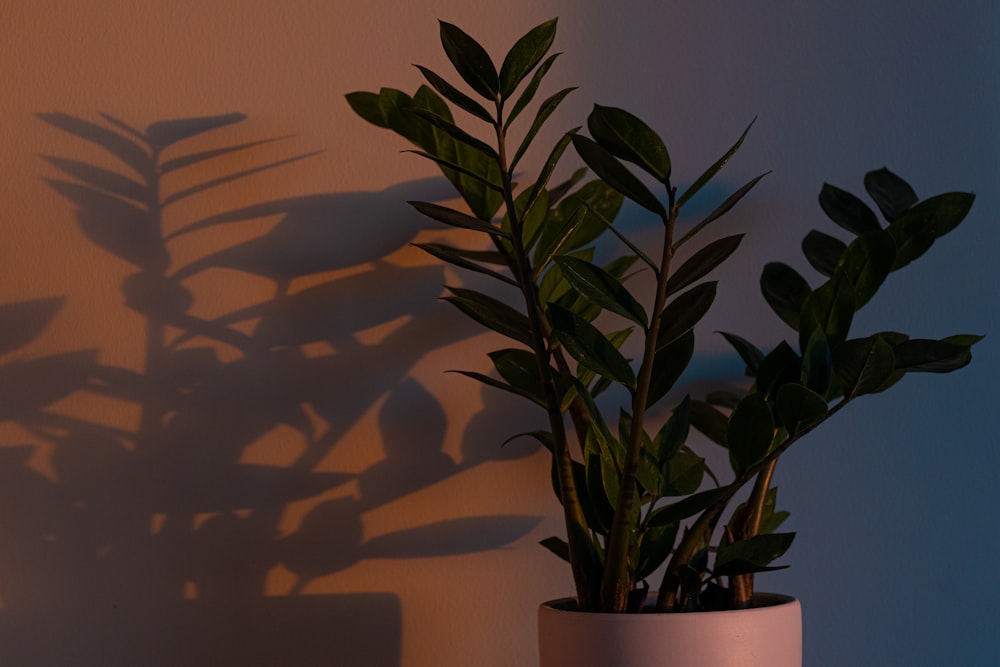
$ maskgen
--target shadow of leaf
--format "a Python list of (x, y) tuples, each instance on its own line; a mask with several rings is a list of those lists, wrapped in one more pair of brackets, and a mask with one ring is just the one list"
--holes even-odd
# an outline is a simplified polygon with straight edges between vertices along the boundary
[(45, 122), (53, 126), (99, 146), (113, 155), (129, 166), (144, 180), (148, 182), (154, 177), (151, 167), (150, 156), (146, 149), (133, 141), (103, 126), (62, 113), (41, 113), (37, 116)]
[(364, 558), (418, 558), (448, 556), (476, 553), (508, 546), (526, 535), (540, 523), (540, 517), (524, 515), (493, 515), (453, 519), (393, 532), (362, 543), (361, 552)]
[(442, 190), (443, 179), (428, 179), (417, 185), (396, 186), (383, 191), (326, 194), (303, 196), (246, 207), (206, 218), (168, 236), (166, 240), (215, 226), (242, 222), (263, 217), (282, 216), (281, 220), (266, 234), (209, 255), (178, 270), (173, 277), (181, 280), (211, 268), (230, 268), (284, 282), (296, 277), (356, 266), (381, 259), (410, 243), (419, 231), (428, 227), (428, 222), (414, 211), (400, 204), (396, 190), (401, 190), (400, 194), (418, 191), (424, 199)]
[(158, 225), (147, 210), (95, 189), (67, 181), (45, 179), (50, 186), (77, 206), (76, 217), (81, 230), (92, 242), (123, 260), (148, 271), (161, 271), (169, 264), (169, 257), (160, 236)]
[(29, 419), (43, 408), (83, 387), (95, 373), (98, 350), (83, 350), (58, 354), (27, 361), (13, 361), (0, 367), (0, 419), (22, 420)]
[(243, 113), (230, 113), (229, 114), (155, 122), (147, 127), (146, 134), (152, 146), (157, 149), (162, 149), (172, 144), (208, 131), (241, 122), (247, 118)]
[(63, 305), (64, 299), (60, 297), (55, 297), (0, 305), (0, 355), (6, 354), (28, 344), (38, 336), (50, 322)]

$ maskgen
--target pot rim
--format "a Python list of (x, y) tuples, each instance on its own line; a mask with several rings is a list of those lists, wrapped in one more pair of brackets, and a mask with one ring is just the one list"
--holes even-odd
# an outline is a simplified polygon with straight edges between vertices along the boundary
[[(752, 595), (756, 606), (739, 609), (684, 612), (666, 612), (644, 611), (637, 614), (606, 612), (580, 611), (566, 607), (576, 605), (576, 597), (559, 598), (542, 602), (539, 606), (541, 612), (551, 614), (596, 617), (619, 617), (626, 618), (673, 615), (688, 617), (693, 616), (720, 616), (736, 614), (759, 613), (765, 612), (790, 605), (800, 605), (799, 600), (792, 596), (784, 594), (764, 592), (759, 592)], [(650, 595), (655, 597), (655, 591), (650, 591)]]

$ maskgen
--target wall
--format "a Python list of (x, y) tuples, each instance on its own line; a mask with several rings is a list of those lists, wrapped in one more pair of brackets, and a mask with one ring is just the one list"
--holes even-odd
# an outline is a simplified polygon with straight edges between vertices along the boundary
[[(512, 8), (501, 3), (292, 1), (64, 2), (6, 2), (0, 68), (8, 93), (1, 101), (0, 320), (0, 663), (14, 665), (533, 665), (535, 604), (569, 592), (568, 572), (535, 542), (560, 530), (544, 453), (523, 440), (499, 447), (509, 434), (538, 425), (536, 414), (445, 369), (485, 369), (482, 353), (496, 344), (434, 298), (459, 277), (408, 244), (450, 237), (408, 210), (406, 199), (448, 200), (433, 166), (404, 153), (401, 141), (356, 119), (343, 100), (348, 91), (419, 85), (413, 61), (446, 73), (435, 18), (457, 22), (497, 54), (529, 26), (561, 15), (552, 86), (580, 85), (553, 120), (547, 139), (580, 122), (593, 102), (624, 106), (646, 119), (668, 139), (676, 173), (695, 177), (757, 116), (753, 131), (716, 193), (773, 170), (727, 225), (749, 232), (701, 335), (689, 387), (738, 375), (740, 366), (712, 331), (726, 327), (763, 342), (786, 334), (755, 293), (762, 260), (796, 261), (798, 241), (821, 217), (814, 197), (825, 180), (860, 193), (863, 172), (887, 164), (923, 194), (972, 189), (979, 197), (966, 225), (889, 284), (865, 313), (862, 327), (895, 328), (925, 336), (997, 331), (997, 284), (998, 12), (990, 3), (909, 3), (535, 2)], [(998, 356), (991, 336), (977, 346), (973, 366), (946, 377), (916, 377), (844, 415), (784, 459), (778, 481), (798, 539), (787, 559), (793, 568), (764, 578), (762, 586), (799, 595), (805, 604), (806, 665), (991, 665), (992, 603), (999, 591), (990, 556), (1000, 547), (989, 509), (997, 504), (997, 417), (987, 393)], [(628, 210), (626, 222), (641, 231), (642, 217)]]

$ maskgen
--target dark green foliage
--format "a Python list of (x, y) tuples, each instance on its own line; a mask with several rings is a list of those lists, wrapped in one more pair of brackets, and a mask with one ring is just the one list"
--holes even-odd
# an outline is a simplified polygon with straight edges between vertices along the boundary
[(783, 568), (777, 567), (769, 567), (769, 564), (785, 553), (795, 537), (795, 533), (784, 533), (782, 534), (763, 534), (731, 544), (721, 546), (717, 555), (714, 573), (719, 576), (730, 576), (740, 574), (773, 570)]
[[(776, 489), (769, 483), (778, 457), (791, 445), (857, 397), (886, 390), (910, 372), (949, 372), (968, 364), (978, 336), (960, 335), (933, 341), (888, 331), (862, 338), (850, 337), (856, 311), (872, 300), (891, 273), (915, 260), (966, 216), (974, 196), (952, 192), (920, 201), (909, 184), (885, 168), (867, 173), (863, 185), (887, 224), (861, 198), (829, 184), (822, 187), (818, 202), (828, 218), (851, 235), (846, 242), (821, 230), (810, 231), (801, 244), (806, 261), (821, 277), (815, 285), (788, 264), (775, 260), (765, 265), (759, 283), (767, 305), (797, 334), (797, 349), (784, 340), (763, 349), (734, 333), (722, 334), (743, 361), (752, 384), (743, 391), (728, 388), (710, 392), (706, 401), (685, 396), (658, 427), (649, 417), (681, 379), (694, 354), (696, 329), (715, 301), (717, 281), (704, 279), (737, 251), (744, 234), (732, 234), (674, 254), (741, 201), (763, 179), (763, 173), (738, 188), (676, 240), (673, 235), (683, 206), (708, 184), (744, 143), (750, 127), (678, 197), (670, 180), (675, 170), (665, 141), (650, 125), (622, 108), (595, 104), (586, 121), (588, 137), (571, 128), (556, 140), (534, 178), (514, 171), (536, 146), (543, 127), (557, 118), (572, 87), (538, 95), (558, 55), (550, 53), (558, 25), (554, 18), (527, 31), (503, 57), (500, 68), (476, 40), (453, 24), (440, 22), (440, 42), (455, 71), (446, 76), (417, 65), (427, 82), (411, 96), (389, 88), (347, 95), (348, 104), (366, 121), (399, 134), (416, 147), (412, 152), (437, 164), (465, 203), (455, 208), (428, 202), (410, 202), (421, 214), (456, 230), (456, 236), (490, 244), (467, 249), (457, 241), (418, 244), (435, 258), (489, 279), (496, 291), (449, 286), (444, 299), (486, 328), (514, 343), (490, 353), (491, 372), (457, 371), (467, 377), (521, 397), (544, 410), (549, 425), (527, 434), (552, 453), (552, 485), (564, 513), (566, 538), (550, 537), (540, 544), (571, 563), (580, 609), (591, 611), (636, 611), (648, 585), (644, 580), (666, 563), (658, 604), (661, 611), (697, 609), (701, 597), (720, 592), (723, 576), (745, 584), (753, 573), (766, 571), (790, 547), (794, 534), (774, 532), (789, 514), (776, 508)], [(642, 248), (615, 224), (625, 198), (647, 211), (662, 234), (658, 248)], [(687, 441), (692, 427), (728, 450), (731, 476), (717, 476)], [(746, 486), (754, 489), (724, 525), (724, 535), (715, 542), (712, 536), (729, 501)], [(571, 145), (586, 167), (550, 185)], [(624, 397), (607, 418), (595, 398), (615, 386), (602, 400)], [(513, 123), (532, 108), (535, 112), (527, 128)], [(618, 254), (598, 262), (608, 247)]]
[(743, 238), (743, 234), (737, 234), (719, 239), (708, 244), (696, 252), (678, 268), (674, 271), (667, 281), (666, 286), (667, 295), (672, 294), (692, 284), (709, 273), (727, 259), (738, 247)]
[(727, 440), (731, 463), (735, 472), (739, 475), (755, 464), (763, 460), (770, 448), (774, 436), (775, 420), (764, 397), (758, 393), (752, 393), (742, 399), (733, 411), (729, 419), (727, 431)]
[(670, 157), (662, 140), (651, 128), (638, 118), (623, 109), (595, 105), (593, 111), (588, 118), (588, 128), (594, 140), (616, 157), (633, 163), (664, 184), (668, 184), (671, 170)]
[(658, 198), (626, 167), (619, 162), (609, 150), (592, 140), (580, 135), (574, 135), (572, 139), (576, 151), (592, 171), (613, 188), (649, 211), (657, 214), (662, 217), (666, 216), (666, 210)]

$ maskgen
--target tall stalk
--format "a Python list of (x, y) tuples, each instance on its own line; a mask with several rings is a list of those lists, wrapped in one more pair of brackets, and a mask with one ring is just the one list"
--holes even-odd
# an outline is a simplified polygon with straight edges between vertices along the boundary
[(673, 255), (673, 234), (677, 216), (677, 209), (674, 203), (675, 192), (668, 184), (669, 214), (663, 218), (664, 232), (659, 269), (656, 275), (656, 288), (649, 325), (645, 332), (644, 348), (635, 390), (632, 395), (632, 418), (618, 497), (615, 504), (614, 520), (610, 532), (602, 580), (600, 606), (601, 611), (624, 612), (633, 583), (629, 574), (629, 565), (638, 494), (636, 474), (645, 434), (645, 419), (654, 362), (667, 294), (667, 286)]
[(567, 529), (567, 541), (578, 601), (582, 608), (590, 608), (593, 603), (594, 587), (589, 528), (580, 503), (572, 468), (572, 460), (560, 401), (550, 362), (549, 342), (546, 333), (547, 329), (537, 287), (533, 279), (533, 271), (524, 244), (522, 222), (515, 205), (512, 174), (507, 161), (506, 136), (503, 123), (503, 103), (499, 98), (496, 102), (496, 120), (494, 124), (498, 152), (498, 163), (502, 177), (504, 205), (511, 230), (512, 263), (511, 268), (520, 289), (529, 320), (532, 349), (542, 386), (553, 447), (553, 454), (559, 487), (559, 494)]

